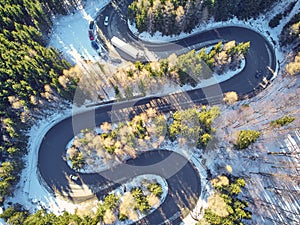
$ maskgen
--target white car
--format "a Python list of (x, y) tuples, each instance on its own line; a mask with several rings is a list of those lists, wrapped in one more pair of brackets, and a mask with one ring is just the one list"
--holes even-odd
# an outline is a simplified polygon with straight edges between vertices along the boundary
[(109, 21), (109, 17), (107, 16), (105, 16), (104, 23), (105, 26), (108, 26)]
[(71, 179), (75, 181), (76, 181), (78, 180), (78, 176), (70, 174), (69, 178), (70, 176), (70, 180)]

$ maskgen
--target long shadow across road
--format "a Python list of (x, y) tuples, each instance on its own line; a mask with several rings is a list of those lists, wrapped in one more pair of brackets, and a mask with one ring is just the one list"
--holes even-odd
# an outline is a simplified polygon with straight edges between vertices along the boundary
[[(135, 159), (128, 160), (126, 163), (119, 165), (109, 170), (99, 173), (84, 174), (78, 173), (80, 178), (80, 182), (88, 186), (97, 197), (101, 199), (110, 191), (123, 183), (136, 176), (144, 174), (155, 174), (166, 178), (168, 185), (168, 193), (166, 199), (160, 207), (149, 215), (135, 224), (165, 224), (167, 220), (172, 218), (171, 224), (178, 224), (182, 221), (180, 217), (182, 208), (192, 210), (195, 206), (193, 199), (200, 195), (201, 189), (200, 178), (196, 168), (184, 157), (176, 153), (166, 150), (161, 149), (148, 152), (144, 152)], [(43, 140), (40, 147), (39, 154), (38, 167), (40, 175), (53, 192), (63, 195), (74, 201), (83, 201), (88, 199), (92, 196), (74, 196), (68, 177), (70, 174), (74, 174), (74, 170), (70, 169), (65, 160), (65, 147), (70, 140), (83, 128), (92, 128), (99, 125), (105, 121), (110, 121), (110, 117), (108, 113), (111, 109), (111, 106), (106, 106), (100, 109), (73, 116), (73, 118), (68, 118), (57, 124), (48, 131)], [(76, 129), (75, 131), (72, 122), (76, 122)]]

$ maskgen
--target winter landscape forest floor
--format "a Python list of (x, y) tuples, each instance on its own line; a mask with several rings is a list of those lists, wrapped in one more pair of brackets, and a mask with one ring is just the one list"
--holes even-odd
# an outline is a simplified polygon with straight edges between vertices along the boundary
[[(232, 105), (220, 105), (221, 116), (213, 122), (216, 129), (215, 137), (204, 152), (198, 152), (193, 156), (193, 160), (198, 162), (199, 170), (206, 169), (214, 176), (222, 174), (231, 174), (235, 176), (246, 178), (246, 187), (240, 197), (250, 203), (249, 207), (253, 214), (252, 219), (248, 224), (300, 224), (300, 105), (299, 101), (300, 91), (300, 82), (299, 77), (292, 77), (284, 74), (284, 66), (289, 59), (290, 49), (279, 49), (279, 35), (283, 27), (295, 13), (299, 12), (300, 2), (298, 2), (288, 17), (284, 18), (276, 28), (272, 29), (267, 25), (275, 12), (283, 11), (287, 1), (282, 1), (266, 15), (261, 16), (256, 20), (251, 19), (246, 22), (233, 19), (227, 22), (217, 23), (212, 21), (195, 29), (195, 33), (201, 30), (226, 25), (238, 25), (250, 27), (264, 34), (270, 41), (275, 43), (274, 47), (280, 64), (272, 82), (269, 86), (255, 97), (238, 102)], [(72, 204), (54, 196), (41, 184), (37, 174), (37, 153), (41, 138), (51, 126), (76, 112), (84, 111), (86, 107), (78, 108), (69, 105), (65, 109), (54, 113), (50, 112), (51, 116), (41, 120), (30, 130), (29, 153), (26, 160), (27, 164), (22, 174), (20, 183), (14, 197), (8, 200), (14, 203), (20, 203), (31, 211), (44, 208), (55, 213), (61, 213), (65, 210), (72, 212), (83, 210), (83, 214), (94, 206), (95, 202), (78, 205)], [(88, 25), (89, 20), (93, 19), (97, 14), (109, 1), (96, 0), (98, 1), (87, 0), (84, 6), (73, 14), (59, 18), (54, 18), (55, 26), (49, 44), (57, 48), (75, 64), (84, 71), (83, 76), (92, 76), (95, 80), (99, 79), (100, 68), (95, 62), (107, 63), (99, 58), (90, 45), (86, 32), (82, 32)], [(245, 150), (234, 150), (233, 145), (237, 130), (253, 129), (261, 132), (259, 139), (249, 148)], [(104, 91), (105, 83), (89, 83), (108, 100), (113, 98), (113, 87)], [(296, 117), (292, 123), (282, 127), (273, 127), (270, 122), (286, 115)], [(157, 34), (153, 37), (149, 37), (146, 33), (139, 36), (148, 42), (152, 39), (164, 41), (171, 40)], [(165, 94), (179, 89), (171, 85), (165, 85), (160, 94)], [(197, 223), (188, 217), (183, 221), (188, 225)], [(115, 65), (109, 65), (109, 72), (116, 70)], [(186, 36), (186, 34), (181, 34), (178, 38)], [(86, 59), (91, 60), (87, 64)], [(225, 77), (230, 78), (232, 74)], [(39, 132), (39, 136), (34, 135)]]

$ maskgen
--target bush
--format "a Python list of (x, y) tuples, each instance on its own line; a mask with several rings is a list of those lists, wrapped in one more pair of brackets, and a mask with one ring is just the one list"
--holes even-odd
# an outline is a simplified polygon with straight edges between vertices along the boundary
[(84, 165), (84, 158), (83, 153), (78, 151), (77, 149), (75, 152), (74, 150), (74, 154), (70, 155), (70, 159), (72, 166), (73, 169), (77, 170), (81, 169)]
[(254, 143), (260, 135), (260, 133), (259, 131), (251, 130), (243, 130), (239, 132), (239, 134), (236, 146), (237, 146), (238, 149), (243, 149), (247, 148), (250, 144)]
[(114, 212), (109, 209), (107, 209), (103, 217), (103, 220), (105, 224), (114, 224), (116, 221), (116, 217), (114, 213)]
[(129, 218), (124, 214), (120, 213), (119, 216), (119, 220), (121, 221), (123, 221)]
[(229, 179), (225, 176), (219, 176), (211, 180), (211, 183), (214, 188), (218, 189), (218, 187), (226, 186), (229, 185)]
[(152, 183), (154, 184), (149, 184), (148, 189), (148, 190), (156, 196), (159, 197), (162, 195), (163, 191), (161, 185), (157, 183)]
[(15, 214), (15, 212), (14, 207), (8, 207), (1, 215), (0, 213), (0, 218), (4, 219), (6, 221)]
[(237, 93), (232, 91), (233, 92), (228, 92), (224, 94), (224, 99), (223, 97), (224, 102), (225, 102), (230, 105), (234, 104), (237, 100), (238, 102), (238, 97)]
[(140, 212), (144, 213), (146, 212), (151, 208), (148, 201), (146, 196), (145, 196), (140, 188), (136, 188), (131, 191), (131, 192), (136, 201), (136, 210), (137, 208)]
[(104, 199), (105, 208), (111, 210), (112, 210), (117, 206), (119, 199), (115, 194), (109, 194), (111, 195), (107, 195)]
[[(293, 76), (299, 74), (300, 72), (300, 52), (297, 52), (299, 53), (295, 56), (294, 60), (286, 65), (285, 69), (287, 73)], [(299, 25), (298, 25), (300, 29), (300, 22), (299, 20)], [(300, 38), (300, 35), (299, 36)]]
[(287, 116), (285, 116), (280, 118), (276, 120), (275, 120), (270, 123), (272, 126), (283, 126), (288, 124), (294, 121), (295, 119), (295, 117)]
[(212, 212), (218, 216), (223, 217), (225, 217), (229, 215), (229, 213), (227, 209), (227, 205), (223, 198), (222, 197), (220, 193), (217, 193), (210, 196), (209, 195), (208, 202), (208, 206), (211, 211)]

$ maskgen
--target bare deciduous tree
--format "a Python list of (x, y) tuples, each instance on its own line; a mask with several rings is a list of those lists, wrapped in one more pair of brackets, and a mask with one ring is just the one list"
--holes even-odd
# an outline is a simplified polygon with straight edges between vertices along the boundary
[(238, 97), (237, 93), (232, 91), (233, 92), (228, 92), (224, 94), (224, 99), (223, 97), (224, 102), (225, 102), (231, 105), (232, 104), (234, 104), (237, 100), (238, 102)]

